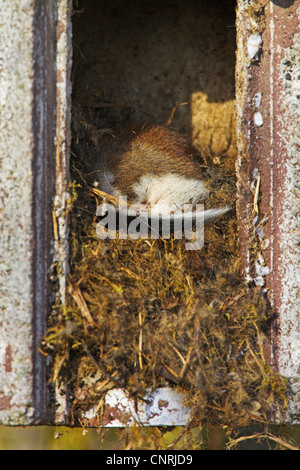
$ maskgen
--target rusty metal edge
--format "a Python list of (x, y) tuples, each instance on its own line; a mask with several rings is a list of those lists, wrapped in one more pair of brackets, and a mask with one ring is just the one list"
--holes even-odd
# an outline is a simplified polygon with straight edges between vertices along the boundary
[(0, 416), (1, 424), (10, 425), (27, 425), (35, 418), (33, 399), (33, 365), (32, 361), (33, 337), (32, 317), (33, 313), (32, 274), (34, 250), (34, 229), (32, 221), (33, 187), (32, 162), (33, 158), (34, 138), (32, 126), (33, 88), (34, 67), (33, 62), (33, 37), (34, 5), (32, 1), (24, 1), (20, 9), (15, 0), (5, 4), (1, 10), (1, 23), (4, 33), (1, 39), (1, 139), (1, 201), (0, 262), (1, 266), (0, 301), (0, 325), (1, 329), (0, 348)]
[[(72, 60), (72, 8), (73, 4), (72, 0), (60, 0), (57, 4), (56, 54), (56, 122), (55, 145), (56, 175), (55, 196), (51, 213), (56, 224), (52, 233), (54, 242), (54, 257), (53, 261), (57, 277), (58, 287), (57, 299), (61, 306), (65, 306), (66, 287), (69, 268), (69, 249), (68, 238), (69, 234), (68, 223), (68, 201), (70, 197), (68, 190), (70, 181), (69, 168), (71, 137), (71, 99), (72, 87), (71, 82)], [(71, 422), (70, 399), (68, 390), (63, 391), (55, 384), (50, 384), (48, 388), (49, 400), (55, 402), (55, 409), (51, 423), (69, 425)]]
[(34, 19), (33, 30), (34, 34), (33, 55), (34, 64), (33, 99), (32, 121), (34, 140), (33, 157), (32, 162), (33, 192), (32, 220), (34, 233), (33, 237), (34, 241), (32, 267), (33, 317), (32, 323), (33, 337), (32, 357), (33, 363), (33, 393), (34, 413), (33, 424), (48, 421), (46, 362), (46, 358), (39, 353), (39, 341), (45, 332), (47, 317), (53, 300), (52, 287), (49, 277), (51, 266), (53, 262), (53, 244), (51, 234), (53, 233), (52, 214), (52, 209), (51, 205), (55, 194), (55, 148), (54, 143), (56, 120), (56, 27), (56, 1), (35, 1), (34, 6)]

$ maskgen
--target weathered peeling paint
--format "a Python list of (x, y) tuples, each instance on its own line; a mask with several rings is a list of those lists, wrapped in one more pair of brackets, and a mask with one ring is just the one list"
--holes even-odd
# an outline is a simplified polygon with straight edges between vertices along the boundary
[[(282, 422), (297, 423), (299, 418), (300, 327), (299, 316), (300, 312), (299, 293), (300, 278), (299, 225), (299, 141), (300, 137), (299, 114), (299, 74), (300, 52), (299, 41), (300, 23), (299, 16), (300, 8), (297, 2), (269, 2), (265, 3), (239, 0), (237, 12), (237, 64), (236, 68), (238, 156), (237, 166), (238, 182), (237, 188), (238, 196), (237, 206), (241, 255), (245, 262), (245, 276), (264, 288), (278, 317), (270, 338), (269, 362), (290, 381), (291, 390), (288, 413), (278, 412), (275, 419)], [(256, 63), (250, 62), (247, 56), (247, 43), (252, 34), (260, 34), (262, 38), (261, 52)], [(254, 255), (251, 249), (253, 226), (260, 242), (260, 250)], [(253, 172), (261, 177), (259, 194), (254, 194), (258, 184)], [(259, 221), (264, 216), (263, 224)], [(259, 214), (255, 211), (259, 206)]]
[(134, 400), (128, 398), (125, 392), (120, 389), (114, 389), (106, 394), (104, 414), (100, 419), (94, 409), (88, 411), (83, 413), (83, 424), (90, 426), (115, 427), (131, 426), (135, 424), (146, 426), (170, 426), (174, 425), (181, 426), (186, 424), (190, 418), (190, 412), (184, 405), (184, 401), (182, 395), (175, 391), (169, 388), (160, 388), (147, 395), (144, 402), (138, 401), (138, 407), (136, 410), (136, 404)]
[[(293, 417), (297, 414), (300, 422), (300, 280), (300, 248), (299, 244), (300, 236), (300, 114), (299, 110), (300, 94), (300, 5), (295, 13), (298, 18), (298, 28), (289, 47), (283, 48), (279, 74), (280, 84), (282, 88), (281, 99), (281, 108), (284, 112), (280, 118), (281, 123), (280, 136), (283, 142), (283, 147), (287, 153), (284, 183), (282, 187), (283, 198), (282, 213), (280, 219), (281, 234), (280, 243), (281, 261), (279, 274), (284, 281), (282, 284), (280, 304), (280, 324), (281, 330), (280, 341), (279, 370), (290, 379), (295, 398), (290, 405), (290, 413)], [(274, 10), (272, 6), (270, 14), (274, 15)]]
[[(0, 49), (1, 64), (0, 103), (1, 122), (0, 141), (1, 148), (0, 163), (0, 199), (1, 203), (0, 218), (0, 277), (0, 323), (1, 327), (0, 346), (0, 422), (6, 424), (27, 424), (33, 417), (32, 391), (33, 382), (31, 348), (32, 330), (32, 256), (33, 230), (31, 222), (32, 194), (32, 173), (31, 169), (34, 140), (32, 128), (32, 113), (33, 92), (32, 88), (33, 66), (33, 8), (31, 0), (13, 1), (3, 3), (0, 9), (1, 38)], [(7, 347), (10, 347), (10, 365), (7, 369)]]
[[(71, 0), (11, 0), (2, 2), (0, 13), (1, 34), (0, 51), (0, 100), (1, 124), (0, 141), (1, 145), (0, 168), (0, 317), (0, 423), (14, 425), (42, 424), (50, 422), (45, 358), (39, 352), (38, 343), (46, 327), (47, 314), (53, 299), (49, 279), (51, 262), (57, 251), (57, 246), (53, 243), (52, 216), (52, 205), (55, 192), (57, 204), (65, 208), (67, 154), (69, 142), (70, 89), (69, 80), (71, 69), (70, 63), (61, 65), (65, 57), (71, 58), (71, 42), (69, 36), (67, 48), (63, 40), (66, 27), (70, 31)], [(61, 273), (61, 285), (65, 283), (66, 245), (66, 229), (65, 214), (62, 210), (58, 217), (64, 254), (64, 269)], [(55, 151), (55, 135), (57, 140), (59, 160)], [(64, 14), (67, 10), (68, 14), (67, 23)], [(66, 22), (60, 22), (60, 15)]]

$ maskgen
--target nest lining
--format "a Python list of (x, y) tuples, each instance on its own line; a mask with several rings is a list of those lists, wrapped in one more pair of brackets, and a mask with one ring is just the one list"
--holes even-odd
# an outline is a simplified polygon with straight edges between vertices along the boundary
[[(70, 215), (70, 270), (67, 305), (56, 305), (49, 319), (49, 327), (41, 348), (45, 354), (50, 354), (52, 359), (50, 379), (67, 388), (72, 398), (72, 411), (75, 423), (79, 423), (82, 411), (94, 407), (102, 414), (105, 393), (112, 388), (123, 388), (130, 397), (144, 401), (147, 392), (162, 386), (174, 387), (184, 395), (186, 404), (192, 410), (193, 426), (206, 425), (242, 426), (257, 421), (266, 421), (274, 406), (286, 404), (286, 382), (268, 366), (264, 356), (264, 345), (273, 314), (260, 288), (245, 284), (241, 270), (237, 241), (237, 223), (234, 211), (222, 218), (206, 225), (204, 245), (200, 251), (185, 251), (185, 240), (100, 240), (96, 235), (96, 207), (103, 201), (92, 190), (89, 178), (92, 159), (101, 147), (101, 139), (111, 133), (115, 122), (121, 120), (119, 110), (115, 110), (111, 120), (111, 109), (97, 107), (84, 112), (80, 109), (75, 110), (73, 116), (73, 143), (71, 169), (73, 180), (73, 209)], [(221, 203), (235, 205), (235, 176), (228, 170), (211, 166), (209, 183), (211, 193), (205, 207), (217, 207)]]

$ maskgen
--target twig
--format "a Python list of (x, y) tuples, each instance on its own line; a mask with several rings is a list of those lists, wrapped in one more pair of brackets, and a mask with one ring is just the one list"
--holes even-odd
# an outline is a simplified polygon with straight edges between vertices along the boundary
[(68, 290), (70, 294), (71, 294), (78, 306), (81, 312), (83, 317), (87, 320), (89, 324), (95, 326), (93, 327), (98, 327), (91, 314), (90, 313), (84, 298), (79, 288), (80, 287), (75, 287), (71, 284), (68, 285)]
[(258, 177), (256, 186), (254, 196), (253, 209), (256, 214), (260, 213), (259, 212), (258, 205), (258, 201), (260, 185), (260, 174)]
[(269, 439), (274, 441), (290, 450), (298, 450), (300, 449), (286, 442), (282, 439), (272, 435), (268, 433), (258, 433), (248, 436), (243, 436), (239, 438), (233, 440), (228, 444), (226, 446), (227, 450), (235, 446), (236, 444), (249, 439)]
[(113, 378), (106, 370), (100, 362), (96, 360), (90, 351), (87, 345), (88, 344), (83, 344), (83, 348), (88, 357), (90, 358), (93, 363), (102, 374), (107, 378), (113, 382), (116, 386), (120, 388), (125, 389), (125, 387), (118, 382), (119, 381)]
[(139, 347), (138, 351), (139, 357), (139, 362), (140, 367), (141, 371), (143, 367), (142, 360), (142, 315), (140, 310), (139, 312), (139, 324), (140, 328), (139, 335)]
[(192, 351), (193, 351), (193, 347), (190, 347), (186, 358), (185, 361), (185, 362), (180, 372), (180, 373), (179, 377), (182, 378), (187, 368), (191, 355)]
[(179, 107), (185, 105), (189, 104), (187, 103), (189, 102), (185, 102), (183, 103), (177, 104), (173, 107), (170, 115), (166, 123), (167, 127), (168, 126), (172, 123), (175, 113), (178, 108)]
[[(100, 372), (107, 378), (115, 384), (118, 388), (122, 389), (125, 393), (129, 395), (129, 399), (130, 398), (130, 394), (126, 389), (125, 384), (123, 385), (121, 384), (112, 376), (110, 374), (101, 363), (103, 361), (99, 360), (97, 361), (92, 354), (89, 349), (86, 343), (83, 344), (83, 349), (87, 355), (91, 360)], [(135, 397), (140, 400), (147, 404), (148, 404), (152, 403), (146, 398), (145, 398), (138, 394), (136, 394)]]
[(92, 192), (96, 195), (107, 199), (116, 204), (120, 204), (128, 207), (128, 203), (124, 201), (124, 199), (113, 196), (107, 193), (96, 188), (91, 188), (91, 192)]
[(190, 428), (196, 417), (196, 411), (190, 420), (189, 420), (187, 424), (184, 428), (175, 439), (167, 448), (169, 451), (169, 449), (173, 449), (175, 445), (176, 445), (186, 432), (188, 432)]
[(186, 362), (185, 360), (179, 351), (170, 343), (169, 344), (171, 347), (177, 354), (181, 360), (183, 364), (184, 366)]
[(272, 208), (270, 208), (264, 216), (259, 223), (255, 228), (256, 231), (258, 227), (262, 224), (269, 214), (271, 212)]

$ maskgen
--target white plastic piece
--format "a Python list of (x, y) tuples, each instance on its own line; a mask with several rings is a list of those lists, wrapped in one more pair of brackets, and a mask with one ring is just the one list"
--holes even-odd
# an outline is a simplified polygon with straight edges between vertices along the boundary
[[(148, 403), (143, 402), (139, 402), (137, 408), (134, 400), (130, 399), (122, 389), (113, 389), (106, 394), (105, 401), (106, 405), (112, 410), (110, 422), (104, 424), (104, 427), (116, 427), (131, 426), (136, 423), (148, 426), (174, 425), (181, 426), (185, 426), (190, 418), (190, 410), (184, 406), (184, 399), (182, 395), (175, 390), (165, 387), (156, 389), (146, 397)], [(92, 408), (84, 413), (84, 419), (92, 420), (97, 414), (96, 410)]]

